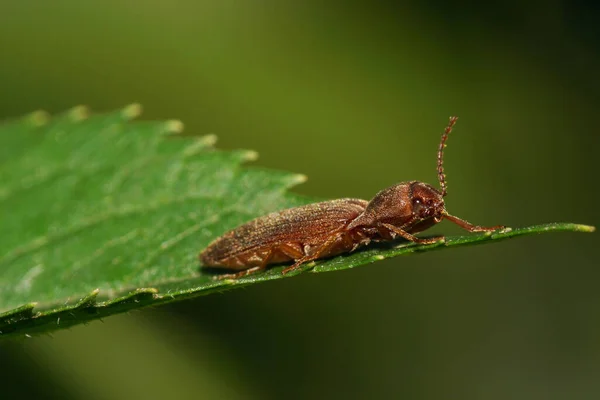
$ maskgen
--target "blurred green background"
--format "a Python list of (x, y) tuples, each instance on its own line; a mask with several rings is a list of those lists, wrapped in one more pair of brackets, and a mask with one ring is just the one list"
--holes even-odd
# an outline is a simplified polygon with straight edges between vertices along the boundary
[[(378, 190), (405, 179), (435, 183), (435, 154), (439, 136), (450, 115), (461, 116), (446, 151), (450, 212), (479, 224), (519, 226), (545, 222), (568, 221), (600, 225), (598, 171), (600, 84), (600, 9), (596, 3), (553, 1), (451, 4), (443, 1), (382, 2), (131, 0), (78, 1), (0, 0), (0, 118), (14, 116), (41, 108), (55, 113), (82, 103), (104, 112), (137, 101), (145, 105), (144, 119), (183, 119), (189, 134), (217, 133), (220, 148), (249, 148), (260, 152), (259, 165), (306, 174), (310, 180), (295, 191), (325, 199), (349, 196), (370, 199)], [(2, 396), (75, 399), (188, 398), (266, 399), (290, 398), (519, 399), (600, 399), (600, 303), (597, 234), (552, 234), (482, 246), (397, 258), (350, 271), (298, 277), (120, 316), (42, 337), (0, 344)], [(445, 222), (428, 233), (459, 234), (459, 229)]]

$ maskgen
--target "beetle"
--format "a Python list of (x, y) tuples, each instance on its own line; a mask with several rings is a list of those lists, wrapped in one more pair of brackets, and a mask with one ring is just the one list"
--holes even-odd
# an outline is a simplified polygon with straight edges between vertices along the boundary
[(281, 272), (285, 274), (310, 261), (353, 251), (372, 242), (389, 241), (399, 237), (418, 244), (431, 244), (446, 240), (444, 236), (420, 238), (413, 235), (429, 228), (445, 219), (470, 232), (494, 231), (505, 228), (501, 225), (488, 227), (477, 226), (446, 212), (444, 198), (447, 194), (447, 187), (443, 164), (444, 149), (448, 137), (458, 117), (450, 117), (448, 125), (443, 131), (437, 154), (437, 172), (440, 189), (419, 181), (402, 182), (380, 191), (369, 201), (352, 198), (331, 200), (278, 211), (252, 220), (228, 232), (214, 240), (199, 256), (203, 266), (231, 269), (240, 272), (218, 275), (217, 279), (238, 278), (264, 269), (271, 264), (295, 261)]

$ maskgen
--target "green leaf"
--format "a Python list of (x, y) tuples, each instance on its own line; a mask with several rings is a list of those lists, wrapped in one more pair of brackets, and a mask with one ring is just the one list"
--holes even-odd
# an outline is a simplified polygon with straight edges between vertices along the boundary
[[(197, 255), (215, 237), (254, 217), (279, 209), (305, 204), (315, 200), (288, 193), (289, 188), (306, 180), (302, 175), (240, 166), (257, 157), (253, 151), (218, 151), (213, 148), (215, 136), (185, 137), (178, 135), (183, 126), (180, 121), (132, 122), (141, 110), (137, 104), (116, 112), (90, 116), (85, 108), (79, 107), (52, 119), (40, 112), (0, 125), (0, 272), (0, 336), (7, 337), (52, 331), (142, 307), (166, 303), (264, 281), (283, 278), (280, 266), (237, 280), (213, 280), (213, 275), (201, 270)], [(573, 224), (549, 224), (493, 233), (448, 238), (446, 244), (424, 245), (401, 242), (375, 246), (351, 254), (305, 265), (285, 278), (307, 271), (321, 272), (345, 269), (402, 254), (489, 242), (512, 237), (550, 231), (593, 231), (593, 227)]]

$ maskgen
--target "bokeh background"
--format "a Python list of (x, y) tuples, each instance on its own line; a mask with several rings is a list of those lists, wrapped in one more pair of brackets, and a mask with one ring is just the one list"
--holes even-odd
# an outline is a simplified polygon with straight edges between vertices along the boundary
[[(145, 105), (144, 119), (183, 119), (188, 133), (217, 133), (220, 148), (249, 148), (260, 152), (259, 165), (307, 174), (310, 180), (294, 190), (310, 196), (370, 198), (379, 190), (398, 181), (415, 179), (435, 183), (435, 153), (440, 133), (450, 115), (461, 116), (446, 151), (450, 212), (477, 223), (519, 226), (545, 222), (568, 221), (600, 225), (598, 171), (600, 84), (600, 8), (593, 2), (559, 0), (449, 3), (441, 0), (402, 2), (340, 2), (253, 0), (102, 0), (1, 0), (0, 5), (0, 118), (18, 115), (41, 108), (55, 113), (82, 103), (104, 112), (137, 101)], [(512, 399), (600, 399), (600, 275), (597, 252), (599, 235), (562, 233), (392, 259), (349, 271), (298, 277), (111, 318), (50, 336), (0, 344), (2, 396), (74, 399), (188, 398), (261, 399), (297, 398)], [(456, 234), (459, 229), (444, 222), (430, 232)]]

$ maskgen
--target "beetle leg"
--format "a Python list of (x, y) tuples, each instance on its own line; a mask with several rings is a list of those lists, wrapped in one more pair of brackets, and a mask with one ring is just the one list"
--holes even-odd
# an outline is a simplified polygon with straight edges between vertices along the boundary
[(494, 231), (499, 230), (506, 227), (499, 225), (498, 226), (486, 227), (477, 226), (472, 224), (467, 221), (446, 213), (441, 216), (446, 219), (456, 224), (462, 228), (470, 232)]
[(213, 277), (214, 280), (233, 279), (237, 279), (248, 275), (265, 269), (269, 261), (273, 254), (273, 250), (269, 250), (265, 257), (262, 260), (260, 265), (246, 269), (237, 273), (223, 274)]
[(371, 239), (359, 231), (355, 234), (359, 237), (354, 239), (349, 235), (347, 235), (344, 239), (344, 245), (346, 248), (350, 248), (349, 252), (353, 252), (358, 248), (363, 245), (367, 245), (370, 243)]
[(433, 244), (446, 239), (444, 236), (439, 236), (425, 239), (419, 238), (393, 225), (385, 223), (382, 223), (381, 225), (392, 232), (393, 232), (405, 239), (412, 242), (419, 244)]
[(301, 258), (297, 259), (295, 263), (289, 267), (285, 268), (282, 272), (282, 274), (286, 274), (298, 268), (302, 264), (319, 258), (332, 248), (332, 247), (337, 241), (340, 237), (342, 233), (338, 231), (338, 233), (331, 235), (313, 254), (309, 255), (305, 255)]
[(304, 255), (302, 248), (302, 246), (296, 243), (286, 243), (278, 246), (278, 250), (285, 255), (295, 260), (303, 257)]

